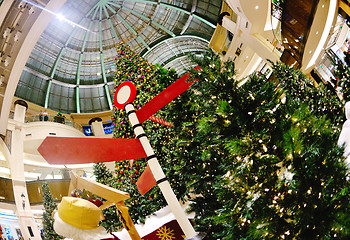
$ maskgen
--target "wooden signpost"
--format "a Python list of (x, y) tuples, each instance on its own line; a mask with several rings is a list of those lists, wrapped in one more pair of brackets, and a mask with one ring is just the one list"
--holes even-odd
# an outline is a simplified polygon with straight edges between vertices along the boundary
[(69, 189), (69, 193), (73, 192), (74, 189), (84, 190), (84, 189), (102, 198), (107, 200), (99, 207), (101, 210), (105, 209), (114, 205), (117, 207), (119, 216), (122, 223), (124, 227), (128, 232), (132, 240), (141, 240), (141, 238), (136, 230), (134, 225), (128, 212), (128, 208), (125, 206), (124, 201), (130, 197), (128, 193), (113, 188), (94, 181), (90, 179), (84, 177), (80, 177), (72, 171), (70, 173), (71, 180)]

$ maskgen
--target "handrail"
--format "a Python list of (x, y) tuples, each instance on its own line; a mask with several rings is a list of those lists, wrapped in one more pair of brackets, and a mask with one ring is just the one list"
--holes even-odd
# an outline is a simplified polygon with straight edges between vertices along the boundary
[(280, 42), (282, 42), (281, 27), (282, 15), (283, 9), (282, 5), (278, 5), (272, 2), (271, 5), (271, 24), (273, 24), (273, 18), (277, 19), (279, 21), (278, 26), (275, 30), (272, 26), (272, 31), (274, 35), (275, 38)]
[[(44, 119), (46, 119), (44, 115), (42, 119), (37, 115), (34, 116), (27, 116), (25, 117), (25, 121), (26, 123), (35, 122), (41, 122), (39, 121), (46, 122), (56, 122), (70, 126), (77, 129), (78, 130), (82, 132), (83, 129), (82, 128), (80, 125), (72, 121), (65, 119), (67, 118), (63, 118), (65, 120), (63, 121), (58, 121), (58, 117), (60, 116), (45, 115), (47, 116), (47, 120)], [(59, 118), (61, 119), (63, 117)]]
[[(52, 195), (55, 200), (60, 200), (62, 197), (67, 195), (70, 183), (70, 179), (48, 179), (45, 180), (26, 181), (26, 185), (28, 192), (28, 196), (31, 204), (38, 204), (42, 203), (42, 197), (43, 199), (41, 188), (43, 182), (48, 182), (50, 189)], [(13, 193), (12, 180), (7, 178), (0, 177), (0, 202), (11, 203), (15, 202)]]

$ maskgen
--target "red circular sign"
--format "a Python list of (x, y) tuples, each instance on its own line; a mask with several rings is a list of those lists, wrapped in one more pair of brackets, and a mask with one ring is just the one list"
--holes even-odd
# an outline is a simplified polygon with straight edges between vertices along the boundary
[(114, 103), (116, 107), (120, 109), (124, 109), (124, 105), (127, 103), (133, 102), (136, 96), (136, 87), (132, 82), (128, 81), (126, 81), (119, 85), (115, 93), (114, 98)]

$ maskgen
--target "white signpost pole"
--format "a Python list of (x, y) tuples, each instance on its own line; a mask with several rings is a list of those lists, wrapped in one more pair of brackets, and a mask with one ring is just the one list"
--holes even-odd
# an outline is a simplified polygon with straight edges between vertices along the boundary
[(157, 183), (162, 193), (173, 213), (182, 230), (186, 236), (186, 240), (191, 240), (202, 239), (195, 231), (192, 225), (188, 219), (184, 211), (176, 197), (159, 163), (151, 145), (150, 144), (144, 131), (144, 130), (137, 117), (136, 112), (132, 103), (136, 95), (136, 87), (130, 82), (125, 82), (119, 86), (115, 94), (117, 94), (115, 98), (115, 104), (119, 109), (122, 105), (125, 109), (136, 136), (140, 141), (146, 153), (148, 161), (148, 164)]

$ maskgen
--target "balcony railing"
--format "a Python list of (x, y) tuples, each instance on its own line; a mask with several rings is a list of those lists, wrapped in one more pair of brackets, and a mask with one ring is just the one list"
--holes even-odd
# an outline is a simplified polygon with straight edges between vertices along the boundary
[[(80, 125), (65, 118), (60, 116), (54, 116), (50, 115), (42, 116), (42, 118), (39, 117), (39, 115), (34, 115), (36, 116), (27, 116), (25, 117), (25, 121), (26, 123), (35, 122), (41, 122), (39, 121), (46, 122), (55, 122), (67, 125), (77, 129), (82, 132), (83, 130), (81, 126)], [(13, 112), (12, 114), (10, 114), (10, 118), (13, 118), (11, 115), (13, 116)]]
[[(62, 196), (67, 196), (70, 182), (70, 179), (55, 179), (53, 180), (44, 180), (30, 181), (26, 182), (26, 185), (28, 193), (29, 200), (31, 204), (41, 204), (43, 200), (42, 183), (47, 182), (49, 186), (50, 191), (53, 196), (54, 200), (61, 200)], [(13, 191), (12, 180), (7, 178), (0, 178), (0, 202), (15, 203)]]
[(277, 4), (273, 2), (272, 1), (271, 8), (271, 16), (279, 20), (280, 22), (282, 19), (282, 14), (283, 10), (282, 5), (281, 3)]

